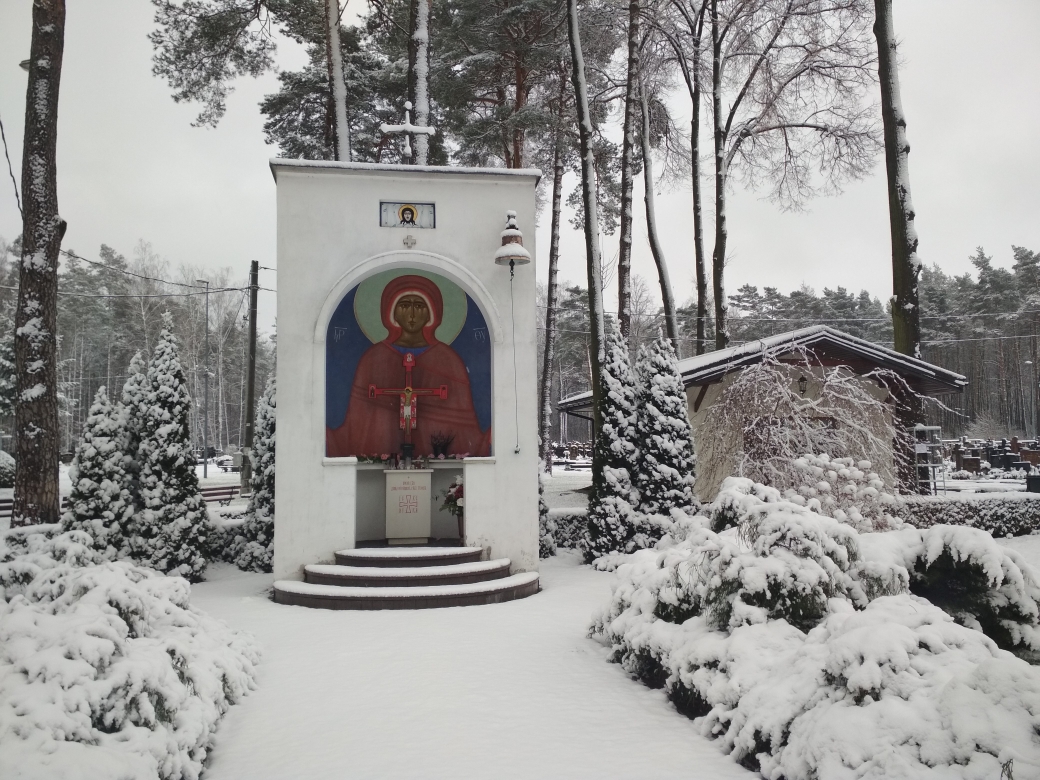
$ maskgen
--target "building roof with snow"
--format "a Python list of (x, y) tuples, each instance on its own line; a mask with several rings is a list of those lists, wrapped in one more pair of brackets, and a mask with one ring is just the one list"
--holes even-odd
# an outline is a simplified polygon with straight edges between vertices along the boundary
[[(678, 366), (686, 387), (708, 385), (720, 381), (725, 375), (760, 361), (766, 354), (781, 359), (788, 353), (804, 351), (809, 353), (811, 359), (822, 365), (844, 365), (861, 375), (877, 369), (888, 369), (898, 374), (920, 393), (930, 396), (961, 392), (967, 384), (966, 377), (938, 366), (823, 325), (816, 325), (752, 341), (679, 361)], [(574, 412), (591, 407), (591, 390), (560, 400), (559, 409), (565, 412)]]

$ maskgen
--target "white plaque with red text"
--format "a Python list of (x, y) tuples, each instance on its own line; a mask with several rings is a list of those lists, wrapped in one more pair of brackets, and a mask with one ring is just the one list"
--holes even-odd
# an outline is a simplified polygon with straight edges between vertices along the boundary
[(386, 537), (389, 542), (398, 544), (426, 542), (431, 534), (431, 480), (432, 470), (412, 469), (384, 471), (386, 482)]

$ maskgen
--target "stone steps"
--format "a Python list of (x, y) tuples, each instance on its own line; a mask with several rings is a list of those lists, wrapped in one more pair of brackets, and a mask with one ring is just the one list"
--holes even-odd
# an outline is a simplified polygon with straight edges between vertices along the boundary
[(539, 578), (536, 572), (509, 574), (510, 559), (480, 561), (481, 548), (390, 547), (343, 550), (335, 553), (336, 565), (315, 564), (304, 567), (304, 582), (289, 580), (277, 581), (274, 585), (274, 596), (277, 603), (328, 609), (415, 609), (499, 603), (532, 595), (539, 590)]
[(509, 576), (510, 559), (499, 559), (495, 561), (458, 563), (437, 566), (395, 567), (329, 565), (318, 564), (305, 566), (305, 582), (315, 584), (366, 587), (412, 587), (432, 585), (456, 585), (495, 580)]
[(401, 547), (363, 548), (335, 551), (336, 564), (344, 566), (377, 567), (415, 567), (438, 566), (457, 563), (480, 562), (482, 553), (481, 548), (465, 547)]

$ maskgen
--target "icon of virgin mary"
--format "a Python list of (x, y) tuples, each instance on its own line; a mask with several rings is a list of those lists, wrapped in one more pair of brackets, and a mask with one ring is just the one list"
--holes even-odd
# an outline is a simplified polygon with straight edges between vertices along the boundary
[(464, 362), (450, 345), (438, 341), (435, 334), (444, 314), (441, 291), (432, 280), (416, 275), (404, 275), (389, 281), (381, 294), (380, 315), (389, 336), (367, 348), (358, 363), (343, 424), (336, 428), (327, 428), (327, 453), (328, 457), (401, 452), (404, 437), (401, 394), (392, 391), (406, 389), (406, 363), (411, 364), (411, 389), (437, 391), (415, 396), (415, 423), (411, 433), (415, 456), (432, 455), (431, 436), (452, 436), (449, 454), (480, 456), (490, 454), (490, 431), (481, 431), (474, 407), (468, 373)]

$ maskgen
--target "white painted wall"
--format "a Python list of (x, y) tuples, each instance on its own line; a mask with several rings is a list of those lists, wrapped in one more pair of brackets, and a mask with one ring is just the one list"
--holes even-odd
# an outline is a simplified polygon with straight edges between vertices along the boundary
[[(305, 564), (331, 560), (334, 550), (354, 547), (358, 468), (351, 458), (325, 458), (325, 341), (327, 324), (344, 294), (369, 275), (392, 268), (422, 268), (452, 278), (482, 308), (492, 337), (492, 402), (493, 458), (465, 464), (467, 527), (477, 529), (480, 543), (491, 557), (510, 557), (514, 573), (538, 568), (537, 490), (535, 262), (516, 268), (511, 307), (509, 270), (492, 262), (508, 210), (515, 210), (529, 250), (534, 257), (535, 195), (539, 172), (276, 160), (271, 163), (278, 189), (277, 378), (279, 387), (274, 570), (277, 579), (300, 579)], [(430, 231), (379, 227), (380, 200), (436, 202), (437, 227)], [(407, 234), (418, 241), (411, 250), (402, 245)]]

